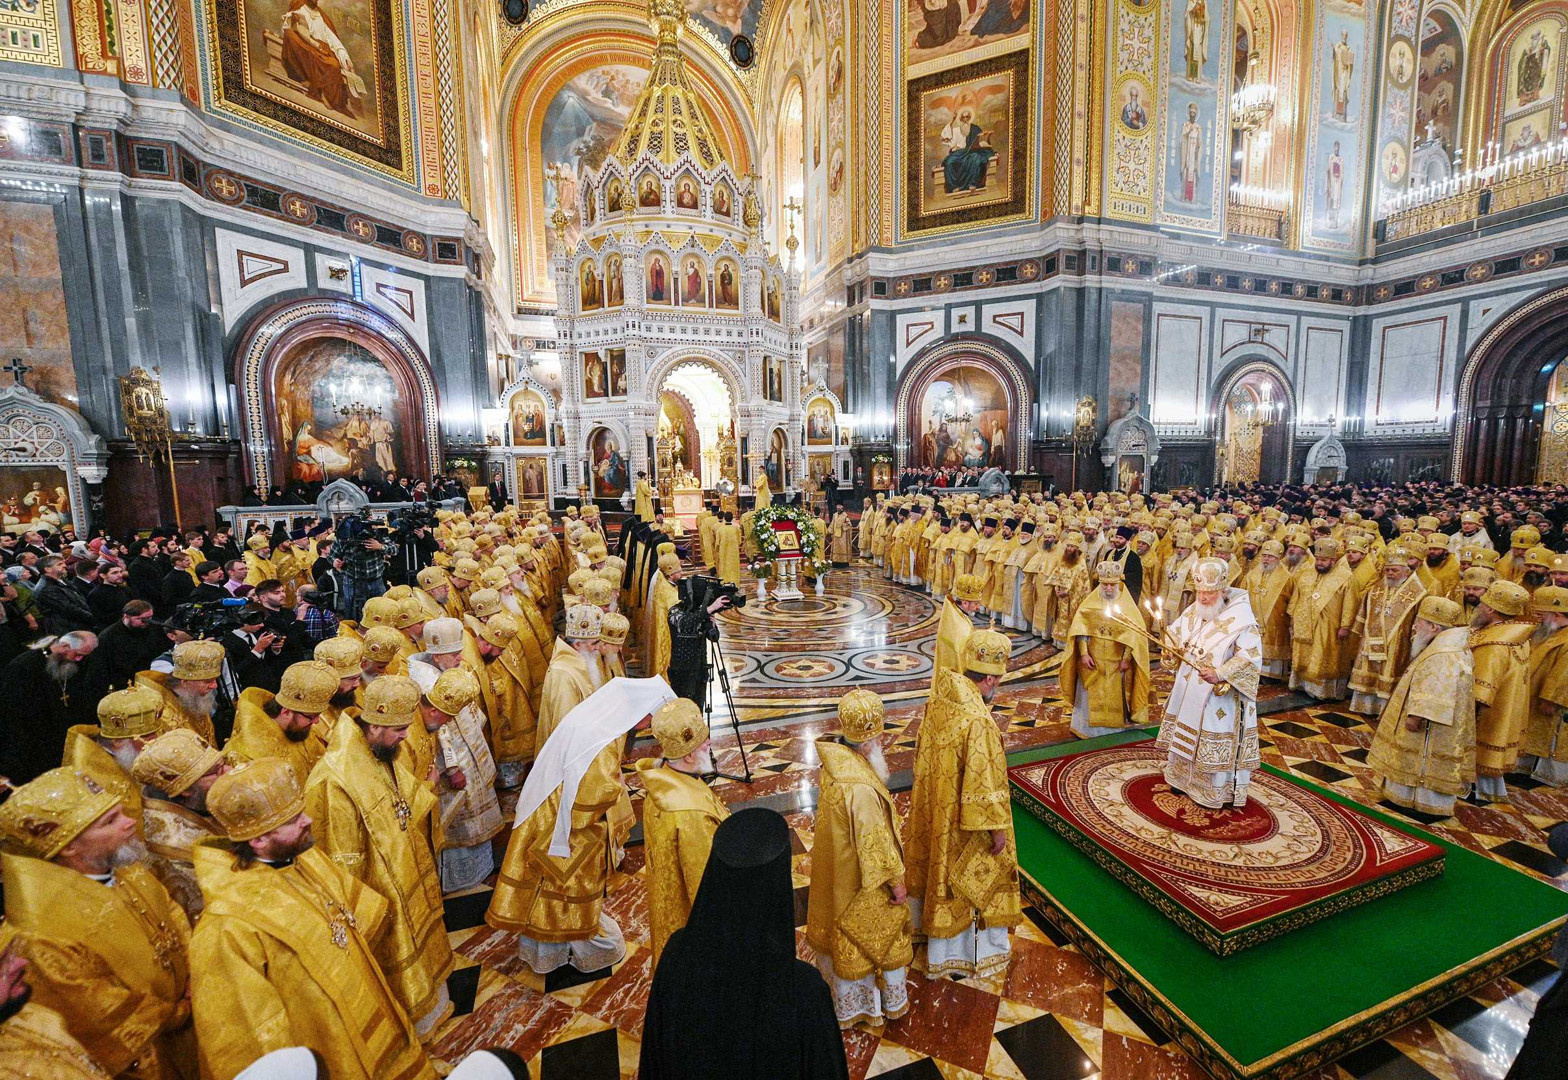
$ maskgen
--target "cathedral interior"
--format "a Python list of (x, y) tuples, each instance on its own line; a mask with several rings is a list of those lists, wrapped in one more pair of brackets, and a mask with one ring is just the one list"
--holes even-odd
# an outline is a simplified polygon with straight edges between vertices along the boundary
[[(742, 507), (759, 486), (812, 501), (830, 480), (856, 512), (913, 470), (1001, 470), (1028, 492), (1154, 492), (1248, 485), (1568, 485), (1568, 0), (385, 0), (0, 0), (0, 517), (4, 533), (71, 526), (78, 536), (264, 519), (271, 506), (309, 505), (333, 481), (448, 478), (531, 512), (595, 506), (612, 524), (628, 520), (641, 476), (671, 516)], [(1542, 950), (1456, 962), (1439, 997), (1389, 990), (1375, 1022), (1299, 1057), (1238, 1061), (1096, 933), (1054, 917), (1027, 892), (1009, 969), (985, 979), (917, 981), (906, 1016), (843, 1034), (851, 1078), (1028, 1080), (1308, 1076), (1321, 1080), (1504, 1080), (1556, 968)], [(718, 768), (755, 774), (713, 785), (726, 804), (777, 809), (791, 824), (797, 925), (804, 930), (823, 736), (846, 689), (870, 689), (886, 703), (893, 802), (907, 812), (918, 725), (935, 666), (941, 601), (859, 558), (795, 601), (754, 602), (719, 616), (734, 706), (713, 729)], [(455, 1013), (428, 1046), (442, 1067), (485, 1045), (512, 1048), (545, 1080), (633, 1078), (653, 969), (638, 835), (608, 900), (631, 951), (614, 969), (535, 975), (484, 917), (490, 885), (445, 898)], [(1275, 686), (1258, 693), (1261, 762), (1349, 802), (1379, 805), (1368, 756), (1376, 720)], [(1510, 802), (1413, 822), (1517, 875), (1568, 892), (1568, 864), (1549, 851), (1542, 830), (1568, 817), (1568, 792), (1510, 777)], [(1010, 627), (1011, 665), (995, 702), (1010, 763), (1072, 740), (1051, 639)], [(1283, 956), (1326, 1000), (1384, 956), (1374, 934), (1345, 932)], [(1178, 954), (1244, 997), (1272, 992), (1280, 973)], [(1285, 1033), (1298, 1019), (1270, 1012), (1258, 1025)]]

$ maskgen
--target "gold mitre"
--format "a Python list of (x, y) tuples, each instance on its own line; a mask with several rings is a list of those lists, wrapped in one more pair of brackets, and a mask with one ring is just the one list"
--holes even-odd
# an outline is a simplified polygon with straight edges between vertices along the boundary
[(586, 582), (580, 594), (584, 603), (594, 606), (603, 607), (612, 603), (615, 597), (615, 589), (605, 580), (596, 576), (593, 580)]
[(1095, 571), (1098, 581), (1103, 584), (1122, 581), (1124, 576), (1124, 568), (1121, 562), (1107, 559), (1096, 564)]
[(565, 628), (565, 635), (568, 640), (588, 642), (599, 640), (601, 636), (603, 614), (598, 607), (578, 603), (567, 610)]
[(364, 693), (364, 704), (359, 717), (367, 724), (382, 727), (398, 728), (407, 727), (413, 722), (421, 694), (418, 684), (412, 679), (405, 676), (384, 676), (373, 681)]
[(1529, 592), (1523, 586), (1504, 579), (1493, 580), (1479, 601), (1502, 615), (1512, 618), (1519, 616), (1523, 611), (1529, 599)]
[(178, 644), (173, 648), (171, 679), (178, 681), (202, 681), (220, 677), (226, 650), (220, 642), (209, 640), (193, 640)]
[(252, 840), (291, 821), (305, 809), (305, 799), (292, 766), (280, 757), (266, 757), (239, 765), (215, 781), (207, 797), (208, 811), (232, 841), (240, 842)]
[(1002, 675), (1006, 673), (1012, 645), (1006, 635), (994, 630), (987, 629), (974, 632), (966, 640), (963, 651), (963, 666), (966, 671), (987, 675)]
[(1536, 589), (1532, 594), (1529, 606), (1531, 611), (1539, 613), (1568, 613), (1568, 589), (1555, 586), (1544, 586)]
[(984, 579), (976, 575), (970, 574), (964, 574), (958, 576), (954, 582), (952, 590), (956, 601), (977, 603), (981, 601), (985, 583)]
[(8, 848), (44, 859), (51, 859), (95, 821), (117, 805), (119, 800), (86, 774), (66, 766), (48, 771), (16, 789), (0, 808), (0, 839)]
[(587, 582), (595, 578), (595, 573), (591, 569), (584, 568), (573, 571), (567, 578), (567, 587), (570, 592), (580, 595), (582, 589)]
[(412, 587), (406, 584), (399, 584), (386, 589), (384, 596), (398, 602), (400, 606), (407, 600), (413, 596)]
[(679, 572), (681, 568), (680, 557), (673, 552), (669, 552), (658, 556), (658, 568), (667, 578)]
[(406, 639), (402, 633), (388, 626), (375, 626), (368, 629), (365, 633), (363, 644), (365, 658), (377, 663), (388, 663), (398, 656)]
[(464, 623), (472, 633), (494, 647), (500, 649), (506, 649), (515, 638), (518, 632), (518, 623), (508, 612), (499, 612), (487, 619), (480, 619), (471, 615), (465, 616)]
[(1339, 559), (1344, 553), (1343, 544), (1338, 540), (1331, 537), (1320, 537), (1313, 543), (1312, 548), (1314, 557), (1321, 558)]
[[(1446, 628), (1462, 625), (1466, 620), (1463, 604), (1440, 596), (1430, 595), (1423, 598), (1418, 608), (1416, 617)], [(1565, 598), (1568, 598), (1568, 590), (1558, 590), (1564, 593)]]
[(619, 613), (612, 612), (603, 615), (601, 623), (601, 640), (603, 644), (619, 646), (624, 644), (629, 633), (630, 623), (626, 616)]
[(486, 587), (475, 591), (469, 595), (468, 602), (469, 612), (482, 619), (487, 618), (504, 610), (504, 604), (499, 592), (495, 589)]
[(151, 735), (163, 729), (159, 715), (162, 703), (161, 694), (148, 687), (137, 685), (108, 694), (99, 701), (96, 710), (100, 733), (103, 737), (111, 739), (128, 739)]
[(444, 569), (434, 566), (427, 566), (416, 575), (419, 586), (425, 590), (429, 590), (449, 585), (450, 583), (448, 574)]
[(393, 626), (400, 630), (423, 624), (427, 619), (427, 614), (423, 604), (417, 598), (410, 595), (396, 602), (397, 606), (392, 622)]
[(328, 663), (312, 660), (293, 664), (284, 672), (276, 699), (284, 708), (306, 715), (319, 715), (328, 707), (339, 686), (340, 678), (336, 670)]
[(854, 743), (864, 743), (883, 733), (885, 721), (885, 707), (879, 696), (863, 687), (849, 691), (840, 698), (838, 704), (838, 716), (844, 739)]
[(340, 636), (326, 639), (317, 644), (313, 652), (313, 658), (330, 666), (337, 674), (339, 679), (350, 678), (360, 675), (364, 651), (364, 644), (350, 637)]
[(173, 798), (182, 794), (223, 759), (222, 754), (208, 745), (194, 732), (185, 728), (175, 728), (155, 738), (139, 753), (131, 769), (131, 776), (138, 784), (155, 788)]
[(476, 580), (482, 573), (479, 563), (471, 558), (458, 558), (451, 569), (451, 576), (455, 579), (470, 581)]
[(446, 655), (462, 651), (464, 643), (463, 634), (463, 624), (455, 618), (445, 617), (427, 622), (423, 636), (425, 651), (433, 655)]
[(489, 589), (499, 590), (502, 585), (507, 584), (509, 579), (505, 570), (497, 566), (493, 566), (483, 571), (480, 576), (480, 584)]
[(270, 536), (265, 532), (258, 532), (250, 537), (246, 542), (246, 547), (253, 552), (258, 552), (264, 549), (269, 549), (271, 545)]
[(1540, 544), (1541, 538), (1539, 531), (1533, 526), (1525, 525), (1514, 530), (1511, 535), (1510, 546), (1517, 550), (1526, 550)]
[(365, 627), (390, 627), (396, 629), (396, 621), (398, 613), (398, 605), (396, 601), (384, 596), (368, 598), (363, 604), (360, 624)]
[(660, 745), (663, 756), (668, 759), (678, 759), (686, 756), (706, 742), (711, 734), (700, 709), (695, 702), (683, 697), (664, 702), (654, 713), (652, 719), (652, 733)]
[(1462, 587), (1487, 587), (1496, 579), (1496, 571), (1490, 567), (1476, 565), (1466, 568), (1461, 572), (1460, 581)]
[(1214, 558), (1202, 558), (1195, 563), (1190, 572), (1190, 576), (1195, 590), (1219, 590), (1225, 588), (1230, 571), (1230, 566), (1226, 561)]
[(430, 689), (424, 693), (424, 698), (433, 706), (449, 716), (456, 716), (465, 708), (479, 699), (480, 687), (476, 677), (465, 668), (460, 666), (442, 671)]

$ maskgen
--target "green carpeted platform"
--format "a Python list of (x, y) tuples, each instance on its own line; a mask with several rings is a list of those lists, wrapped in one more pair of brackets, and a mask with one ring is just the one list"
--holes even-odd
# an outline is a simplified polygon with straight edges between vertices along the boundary
[[(1216, 1076), (1287, 1078), (1319, 1067), (1548, 952), (1568, 909), (1568, 894), (1429, 833), (1448, 853), (1445, 875), (1229, 957), (1217, 957), (1022, 807), (1014, 806), (1014, 821), (1025, 900), (1036, 904), (1197, 1061)], [(1137, 728), (1124, 733), (1025, 752), (1008, 758), (1009, 766), (1147, 738), (1152, 732)], [(1358, 804), (1271, 767), (1269, 771), (1342, 803)], [(1409, 830), (1409, 822), (1370, 810), (1376, 816)]]

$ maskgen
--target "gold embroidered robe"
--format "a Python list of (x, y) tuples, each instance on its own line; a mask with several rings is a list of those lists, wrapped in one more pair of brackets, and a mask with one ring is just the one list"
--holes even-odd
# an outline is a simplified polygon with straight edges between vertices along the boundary
[(884, 783), (861, 755), (834, 739), (826, 738), (815, 741), (822, 766), (820, 795), (815, 814), (806, 929), (807, 942), (819, 955), (828, 958), (838, 979), (859, 980), (874, 972), (904, 968), (912, 961), (912, 938), (907, 905), (891, 903), (891, 886), (904, 881), (904, 862), (897, 810)]
[(848, 564), (853, 560), (854, 550), (854, 535), (853, 526), (847, 513), (840, 508), (834, 516), (830, 525), (831, 541), (829, 551), (830, 561), (836, 564)]
[(1252, 568), (1243, 579), (1259, 629), (1265, 674), (1271, 674), (1267, 667), (1271, 664), (1279, 665), (1272, 674), (1279, 675), (1291, 659), (1291, 643), (1288, 611), (1292, 593), (1293, 577), (1282, 564), (1277, 562), (1272, 572), (1265, 572), (1260, 562)]
[(700, 778), (675, 770), (657, 758), (643, 758), (636, 765), (646, 793), (643, 802), (643, 817), (650, 940), (654, 967), (671, 935), (685, 925), (711, 851), (713, 834), (729, 812), (724, 804)]
[(1078, 561), (1070, 565), (1060, 560), (1044, 582), (1045, 596), (1036, 598), (1036, 611), (1044, 599), (1049, 620), (1049, 634), (1054, 642), (1065, 643), (1076, 610), (1093, 586), (1089, 566), (1081, 554)]
[(974, 628), (971, 617), (963, 612), (949, 596), (942, 605), (934, 653), (933, 679), (935, 670), (946, 669), (962, 674), (960, 668), (964, 645)]
[[(443, 904), (437, 855), (444, 843), (437, 798), (398, 761), (386, 765), (375, 758), (357, 722), (344, 718), (334, 731), (327, 751), (312, 772), (305, 789), (307, 812), (313, 821), (319, 848), (351, 875), (390, 901), (388, 930), (375, 945), (385, 975), (407, 1013), (418, 1023), (434, 1009), (454, 962), (443, 923)], [(406, 817), (401, 821), (396, 809), (398, 797), (407, 803)]]
[(180, 699), (168, 685), (171, 680), (169, 673), (148, 670), (139, 672), (136, 677), (137, 685), (148, 687), (158, 692), (162, 700), (159, 717), (163, 730), (171, 730), (176, 727), (188, 728), (200, 736), (210, 746), (216, 746), (216, 736), (211, 718), (202, 716), (186, 709)]
[[(1135, 726), (1147, 722), (1150, 688), (1150, 661), (1146, 636), (1122, 622), (1143, 626), (1143, 619), (1124, 585), (1114, 606), (1118, 609), (1114, 619), (1104, 595), (1097, 587), (1084, 598), (1073, 618), (1067, 636), (1067, 647), (1059, 673), (1060, 692), (1077, 726), (1076, 693), (1080, 684), (1085, 692), (1088, 725), (1095, 728)], [(1132, 663), (1127, 671), (1120, 671), (1120, 663), (1130, 655)], [(1082, 663), (1084, 655), (1092, 657), (1095, 665), (1091, 670)]]
[(1050, 636), (1050, 617), (1052, 613), (1049, 599), (1043, 591), (1050, 573), (1060, 562), (1060, 553), (1058, 549), (1045, 547), (1042, 540), (1035, 548), (1026, 566), (1019, 587), (1028, 591), (1029, 629), (1036, 636), (1045, 638)]
[(305, 785), (313, 768), (326, 752), (330, 733), (320, 721), (312, 725), (306, 738), (298, 742), (289, 740), (277, 722), (263, 711), (263, 706), (274, 698), (272, 694), (258, 687), (243, 690), (237, 704), (233, 732), (223, 752), (235, 764), (267, 757), (281, 757), (291, 765), (301, 786)]
[(494, 711), (489, 716), (489, 731), (497, 764), (532, 761), (536, 750), (537, 717), (530, 704), (526, 680), (530, 677), (519, 643), (521, 632), (498, 657), (485, 661), (483, 677), (490, 685)]
[(74, 725), (67, 729), (62, 764), (90, 777), (104, 789), (119, 799), (125, 812), (139, 823), (143, 820), (143, 801), (140, 787), (122, 768), (110, 752), (95, 741), (101, 730), (95, 725)]
[(1461, 569), (1457, 556), (1449, 553), (1435, 569), (1424, 560), (1417, 566), (1416, 573), (1422, 580), (1428, 594), (1447, 597), (1460, 585)]
[(194, 924), (203, 911), (203, 898), (197, 883), (192, 860), (193, 847), (201, 840), (223, 835), (221, 829), (213, 819), (196, 813), (177, 803), (149, 798), (144, 805), (142, 832), (149, 853), (146, 864)]
[(647, 650), (644, 666), (644, 676), (667, 675), (671, 654), (672, 641), (668, 620), (669, 611), (679, 602), (678, 588), (661, 574), (656, 577), (651, 597), (650, 610), (645, 646)]
[(952, 577), (973, 573), (974, 555), (981, 538), (972, 528), (964, 529), (961, 525), (955, 527), (950, 535), (953, 555)]
[(1319, 700), (1345, 696), (1347, 678), (1356, 652), (1356, 641), (1353, 635), (1342, 640), (1337, 634), (1340, 629), (1350, 630), (1354, 624), (1356, 612), (1349, 568), (1341, 559), (1325, 573), (1319, 573), (1314, 564), (1308, 563), (1296, 576), (1290, 608), (1292, 643), (1291, 688), (1304, 688)]
[[(1423, 788), (1452, 797), (1466, 795), (1476, 777), (1474, 665), (1469, 643), (1469, 627), (1462, 626), (1443, 630), (1410, 662), (1396, 684), (1378, 720), (1367, 764), (1380, 779), (1413, 788)], [(1429, 809), (1413, 806), (1385, 786), (1382, 794), (1409, 809)], [(1413, 716), (1426, 721), (1417, 732), (1408, 730), (1405, 721)]]
[(1520, 620), (1499, 622), (1471, 633), (1470, 645), (1474, 658), (1475, 697), (1477, 705), (1476, 723), (1477, 771), (1480, 776), (1501, 777), (1513, 768), (1520, 752), (1520, 744), (1531, 707), (1529, 697), (1528, 662), (1534, 622)]
[(278, 868), (257, 862), (239, 869), (232, 854), (221, 846), (202, 844), (195, 851), (198, 878), (209, 897), (207, 910), (191, 941), (193, 977), (192, 1006), (205, 1078), (230, 1080), (261, 1055), (292, 1046), (306, 1046), (320, 1056), (333, 1080), (433, 1080), (436, 1075), (406, 1013), (382, 969), (372, 944), (388, 931), (389, 905), (384, 898), (315, 848), (298, 855), (290, 866)]
[[(986, 928), (1018, 925), (1021, 909), (1005, 756), (1000, 734), (976, 685), (965, 675), (938, 669), (918, 734), (910, 810), (903, 834), (906, 881), (910, 895), (923, 900), (923, 933), (934, 938), (954, 937), (978, 920)], [(990, 831), (1003, 830), (1007, 839), (1001, 854), (992, 855)]]
[(1194, 595), (1191, 580), (1191, 571), (1197, 560), (1196, 554), (1190, 554), (1185, 558), (1181, 558), (1173, 551), (1169, 557), (1162, 561), (1162, 572), (1153, 621), (1156, 634), (1165, 626), (1173, 624), (1191, 601)]
[(740, 528), (732, 523), (716, 525), (714, 530), (716, 555), (715, 574), (727, 583), (738, 584), (740, 580)]
[(6, 925), (16, 933), (16, 952), (28, 961), (32, 1000), (64, 1016), (69, 1033), (104, 1071), (127, 1080), (194, 1080), (196, 1063), (187, 1003), (189, 920), (148, 868), (137, 864), (117, 869), (112, 887), (47, 860), (7, 852), (0, 856), (4, 887)]
[(594, 687), (586, 661), (565, 639), (557, 639), (544, 682), (542, 700), (535, 733), (534, 751), (536, 757), (563, 718), (578, 704), (592, 694)]
[(1568, 627), (1554, 632), (1531, 649), (1529, 661), (1529, 695), (1530, 711), (1521, 748), (1521, 753), (1556, 761), (1568, 761)]
[(1413, 624), (1419, 603), (1427, 594), (1426, 587), (1417, 575), (1413, 574), (1393, 588), (1382, 578), (1370, 588), (1362, 600), (1351, 631), (1360, 641), (1348, 685), (1351, 690), (1386, 699), (1408, 663)]
[(63, 1016), (46, 1006), (30, 1002), (0, 1027), (0, 1080), (111, 1080), (110, 1074), (97, 1065), (85, 1049), (68, 1031)]

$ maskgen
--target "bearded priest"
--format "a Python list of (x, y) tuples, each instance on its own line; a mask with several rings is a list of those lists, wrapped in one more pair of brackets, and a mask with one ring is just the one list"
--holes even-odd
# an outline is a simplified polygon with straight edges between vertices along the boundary
[(1469, 792), (1476, 776), (1474, 665), (1469, 645), (1470, 631), (1462, 604), (1442, 597), (1428, 596), (1421, 600), (1411, 627), (1410, 659), (1380, 716), (1368, 760), (1384, 798), (1407, 809), (1446, 817), (1453, 814), (1456, 798)]
[(1006, 969), (1010, 954), (1009, 930), (1022, 918), (1004, 748), (990, 708), (1010, 656), (1010, 640), (998, 631), (978, 630), (965, 642), (961, 673), (939, 668), (917, 737), (912, 794), (903, 850), (913, 924), (927, 939), (927, 975), (931, 978), (991, 975)]
[(1251, 770), (1260, 763), (1256, 700), (1262, 660), (1261, 643), (1247, 590), (1224, 585), (1231, 567), (1223, 560), (1203, 557), (1192, 568), (1194, 602), (1166, 627), (1162, 656), (1179, 662), (1156, 744), (1167, 750), (1166, 781), (1198, 804), (1213, 809), (1245, 805)]
[(1348, 709), (1366, 715), (1379, 715), (1387, 704), (1394, 685), (1408, 664), (1412, 632), (1411, 627), (1419, 603), (1426, 595), (1425, 584), (1412, 568), (1418, 555), (1403, 546), (1395, 545), (1386, 550), (1383, 578), (1370, 587), (1360, 601), (1352, 632), (1361, 641), (1348, 684), (1353, 696)]
[(886, 786), (889, 774), (883, 753), (885, 710), (880, 697), (865, 689), (854, 689), (842, 696), (838, 704), (841, 738), (821, 738), (815, 743), (822, 763), (822, 784), (814, 825), (806, 936), (832, 993), (834, 1007), (841, 1029), (864, 1023), (875, 1027), (904, 1015), (910, 1009), (906, 973), (913, 956), (898, 811)]
[(955, 578), (952, 589), (943, 601), (938, 627), (934, 656), (934, 668), (959, 671), (964, 644), (974, 631), (973, 617), (981, 605), (983, 581), (978, 575), (962, 574)]
[(614, 678), (571, 711), (539, 751), (519, 796), (513, 829), (485, 919), (492, 928), (517, 933), (519, 956), (537, 974), (547, 974), (567, 964), (585, 973), (613, 966), (626, 956), (626, 942), (617, 921), (602, 909), (612, 863), (612, 831), (609, 813), (626, 790), (620, 773), (627, 732), (651, 723), (653, 711), (676, 696), (663, 679)]
[(562, 719), (601, 685), (602, 673), (597, 657), (602, 629), (602, 613), (596, 608), (578, 603), (569, 607), (566, 614), (563, 637), (557, 639), (543, 683), (543, 693), (534, 736), (535, 755), (543, 747)]
[(1529, 606), (1539, 621), (1538, 629), (1534, 632), (1529, 660), (1529, 691), (1530, 709), (1516, 771), (1530, 775), (1543, 783), (1559, 787), (1568, 782), (1568, 588), (1549, 586), (1535, 590)]
[(1079, 605), (1068, 632), (1068, 646), (1059, 674), (1062, 698), (1073, 703), (1071, 730), (1081, 738), (1090, 738), (1146, 723), (1149, 699), (1150, 663), (1142, 613), (1123, 583), (1123, 563), (1107, 559), (1097, 565), (1098, 586)]

